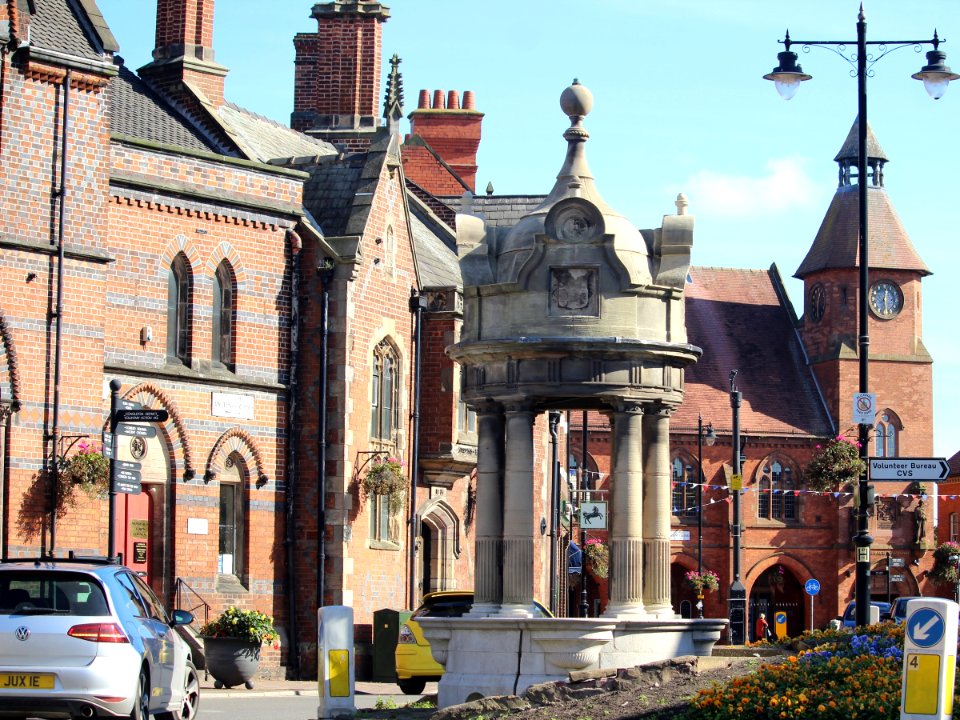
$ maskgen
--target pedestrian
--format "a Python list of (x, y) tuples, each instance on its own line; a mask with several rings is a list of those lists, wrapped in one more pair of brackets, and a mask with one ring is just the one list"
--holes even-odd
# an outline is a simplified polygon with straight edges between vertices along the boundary
[(755, 636), (757, 641), (768, 640), (770, 637), (770, 629), (764, 613), (760, 613), (755, 626)]

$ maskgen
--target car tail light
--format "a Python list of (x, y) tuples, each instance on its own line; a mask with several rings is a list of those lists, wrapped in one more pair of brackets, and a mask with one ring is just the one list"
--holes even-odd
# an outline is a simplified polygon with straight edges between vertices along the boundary
[(113, 643), (128, 643), (129, 639), (117, 623), (91, 623), (76, 625), (70, 628), (67, 634), (75, 638), (92, 642)]
[(398, 636), (398, 644), (416, 644), (416, 639), (412, 631), (407, 624), (401, 626)]

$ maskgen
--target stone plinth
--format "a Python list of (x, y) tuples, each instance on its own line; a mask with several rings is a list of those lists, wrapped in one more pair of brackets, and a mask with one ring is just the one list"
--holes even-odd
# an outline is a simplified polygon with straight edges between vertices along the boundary
[(440, 708), (489, 696), (522, 694), (528, 687), (539, 683), (567, 680), (571, 671), (605, 668), (621, 668), (687, 655), (709, 656), (727, 623), (727, 619), (681, 620), (644, 619), (633, 620), (518, 618), (498, 616), (475, 618), (422, 618), (418, 620), (436, 661), (446, 667), (439, 685), (438, 704)]

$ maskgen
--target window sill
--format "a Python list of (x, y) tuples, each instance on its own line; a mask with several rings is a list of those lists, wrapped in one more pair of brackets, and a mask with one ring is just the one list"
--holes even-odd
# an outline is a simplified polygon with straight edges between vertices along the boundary
[(368, 540), (368, 548), (378, 550), (392, 551), (397, 552), (401, 550), (401, 546), (397, 543), (390, 541), (376, 540)]

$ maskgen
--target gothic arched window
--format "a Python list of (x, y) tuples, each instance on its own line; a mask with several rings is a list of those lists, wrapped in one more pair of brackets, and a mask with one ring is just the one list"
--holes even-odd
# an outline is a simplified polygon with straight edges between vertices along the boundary
[(697, 475), (695, 466), (683, 462), (680, 457), (675, 457), (671, 464), (672, 498), (672, 515), (679, 517), (696, 517), (699, 508), (696, 481)]
[(888, 413), (883, 413), (877, 423), (875, 430), (875, 457), (896, 457), (898, 454), (897, 441), (897, 429), (894, 422), (894, 418)]
[(761, 466), (758, 481), (758, 518), (767, 520), (790, 521), (797, 521), (797, 506), (796, 485), (791, 468), (779, 460), (772, 460), (765, 463)]
[(190, 292), (191, 288), (190, 275), (185, 257), (180, 253), (173, 260), (168, 275), (167, 339), (167, 360), (178, 361), (186, 364), (189, 359)]
[(235, 308), (234, 299), (234, 283), (233, 274), (228, 263), (225, 259), (220, 264), (215, 272), (213, 296), (212, 331), (212, 361), (233, 370), (235, 366), (234, 345), (235, 336), (234, 327)]
[(371, 418), (371, 438), (390, 444), (396, 444), (395, 434), (399, 428), (399, 391), (400, 381), (398, 356), (392, 345), (386, 340), (382, 340), (374, 351), (372, 361)]

